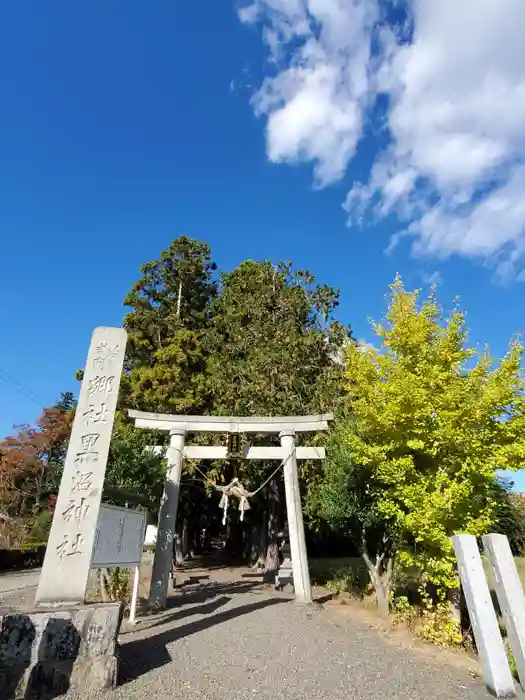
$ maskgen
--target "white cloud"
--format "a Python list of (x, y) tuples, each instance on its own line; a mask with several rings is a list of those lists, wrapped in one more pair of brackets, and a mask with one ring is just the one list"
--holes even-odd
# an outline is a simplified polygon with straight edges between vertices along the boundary
[(430, 274), (423, 274), (422, 279), (423, 277), (423, 282), (429, 285), (436, 285), (438, 286), (444, 284), (444, 279), (440, 271), (436, 270)]
[(372, 351), (377, 352), (377, 348), (373, 345), (375, 344), (369, 342), (362, 338), (357, 341), (357, 345), (360, 352), (363, 353), (370, 351)]
[(315, 181), (321, 187), (342, 178), (362, 132), (363, 114), (369, 94), (368, 68), (370, 61), (370, 37), (377, 13), (373, 4), (359, 1), (349, 3), (343, 0), (259, 0), (241, 11), (243, 21), (262, 21), (264, 25), (264, 37), (271, 59), (277, 66), (275, 74), (266, 78), (252, 101), (256, 114), (267, 117), (266, 133), (268, 158), (274, 162), (314, 161)]
[(525, 6), (524, 0), (412, 0), (405, 6), (411, 31), (410, 40), (399, 41), (400, 27), (382, 21), (379, 0), (258, 0), (242, 11), (243, 21), (260, 22), (274, 68), (252, 100), (256, 114), (266, 117), (267, 155), (274, 162), (313, 162), (316, 182), (321, 187), (345, 176), (379, 94), (385, 94), (390, 102), (385, 124), (390, 138), (384, 150), (377, 155), (366, 182), (352, 186), (345, 204), (352, 223), (371, 214), (380, 218), (395, 212), (413, 241), (414, 253), (443, 257), (456, 254), (495, 262), (502, 274), (520, 270), (525, 246)]

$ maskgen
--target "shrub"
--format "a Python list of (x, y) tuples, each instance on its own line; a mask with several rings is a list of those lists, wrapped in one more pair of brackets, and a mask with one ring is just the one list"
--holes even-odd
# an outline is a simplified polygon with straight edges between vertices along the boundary
[(459, 647), (464, 642), (459, 621), (452, 616), (450, 606), (447, 602), (434, 602), (426, 591), (421, 590), (421, 603), (417, 606), (411, 604), (407, 596), (390, 596), (391, 621), (394, 626), (404, 624), (418, 637), (438, 646), (445, 647)]
[(24, 519), (16, 518), (18, 519), (3, 517), (0, 520), (0, 547), (7, 550), (18, 549), (27, 536), (27, 523)]
[(120, 601), (126, 605), (129, 604), (131, 597), (130, 570), (123, 568), (111, 568), (107, 569), (99, 569), (99, 575), (101, 594), (102, 599), (116, 602)]
[(37, 514), (31, 525), (25, 541), (29, 543), (42, 542), (47, 542), (53, 518), (53, 513), (47, 509)]
[(42, 566), (46, 549), (46, 545), (42, 543), (37, 544), (31, 544), (23, 545), (18, 549), (0, 549), (0, 571), (19, 570), (29, 568), (35, 568)]
[(338, 595), (342, 593), (347, 593), (354, 597), (362, 599), (370, 589), (370, 583), (367, 571), (364, 567), (349, 567), (342, 569), (332, 569), (326, 581), (326, 586), (329, 591)]

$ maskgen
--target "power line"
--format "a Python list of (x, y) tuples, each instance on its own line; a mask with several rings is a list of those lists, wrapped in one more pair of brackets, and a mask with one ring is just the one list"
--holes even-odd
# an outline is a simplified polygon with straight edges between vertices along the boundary
[(44, 406), (43, 402), (42, 402), (35, 396), (31, 390), (24, 388), (26, 387), (17, 381), (19, 380), (12, 380), (11, 377), (0, 368), (0, 379), (30, 400), (39, 405)]
[(1, 367), (0, 368), (0, 379), (30, 400), (42, 407), (45, 407), (44, 402), (40, 400), (36, 394), (28, 387), (21, 382), (15, 377)]

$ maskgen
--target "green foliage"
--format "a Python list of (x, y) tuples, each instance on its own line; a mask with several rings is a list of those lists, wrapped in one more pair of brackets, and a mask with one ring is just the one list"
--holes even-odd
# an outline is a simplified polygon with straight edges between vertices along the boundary
[(38, 542), (33, 544), (22, 545), (18, 548), (10, 548), (6, 549), (0, 548), (0, 571), (3, 572), (11, 570), (16, 570), (40, 567), (44, 560), (46, 545)]
[(49, 510), (43, 510), (36, 515), (32, 522), (26, 538), (26, 543), (45, 543), (47, 542), (53, 518), (53, 513)]
[(66, 413), (72, 411), (76, 406), (77, 402), (72, 392), (62, 392), (60, 398), (57, 402), (54, 407)]
[(395, 596), (392, 591), (390, 598), (391, 623), (395, 626), (404, 625), (416, 636), (430, 643), (443, 647), (458, 647), (462, 645), (463, 639), (459, 622), (451, 614), (450, 606), (446, 602), (434, 603), (424, 592), (420, 605), (416, 606), (411, 604), (407, 596)]
[(116, 414), (109, 454), (105, 485), (115, 487), (126, 491), (138, 493), (150, 499), (152, 509), (156, 508), (160, 500), (166, 468), (164, 459), (147, 451), (146, 447), (158, 444), (159, 438), (149, 431), (138, 429), (118, 410)]
[[(524, 462), (525, 442), (521, 368), (522, 345), (514, 340), (507, 354), (499, 364), (494, 364), (487, 352), (467, 347), (467, 332), (463, 313), (457, 307), (446, 317), (438, 306), (433, 293), (420, 304), (417, 292), (407, 292), (399, 278), (392, 286), (392, 294), (386, 320), (372, 325), (382, 347), (361, 348), (355, 345), (348, 345), (346, 356), (347, 413), (335, 429), (348, 458), (328, 471), (327, 493), (336, 492), (328, 506), (332, 509), (334, 518), (357, 519), (379, 523), (397, 550), (403, 565), (419, 565), (424, 573), (423, 582), (436, 585), (443, 600), (445, 589), (456, 587), (455, 562), (450, 536), (458, 531), (481, 535), (489, 529), (495, 518), (495, 502), (493, 488), (497, 469), (518, 469)], [(359, 483), (358, 468), (363, 470), (361, 481), (364, 492), (344, 507), (351, 485)]]
[(460, 622), (452, 616), (450, 606), (447, 601), (434, 602), (425, 590), (421, 590), (421, 600), (422, 604), (421, 617), (421, 623), (419, 627), (418, 633), (421, 638), (438, 646), (449, 647), (457, 647), (461, 645), (463, 640), (461, 629)]
[(358, 425), (353, 415), (347, 411), (340, 412), (328, 437), (327, 454), (323, 479), (319, 486), (309, 494), (310, 508), (317, 512), (335, 530), (343, 533), (356, 544), (358, 550), (362, 551), (364, 537), (368, 548), (375, 554), (379, 549), (396, 540), (397, 528), (395, 520), (386, 518), (379, 506), (382, 490), (382, 483), (372, 469), (358, 463), (352, 453), (350, 437), (358, 430)]
[(347, 593), (353, 597), (361, 599), (369, 592), (370, 582), (366, 568), (362, 567), (348, 567), (343, 569), (333, 569), (328, 578), (325, 585), (328, 590), (338, 595)]
[(403, 624), (410, 628), (412, 628), (417, 614), (415, 609), (406, 595), (402, 595), (396, 596), (392, 590), (389, 595), (390, 605), (390, 619), (393, 626), (397, 626)]
[(358, 426), (353, 416), (347, 411), (341, 411), (329, 436), (327, 455), (324, 473), (320, 482), (309, 491), (309, 509), (327, 522), (334, 531), (347, 537), (361, 554), (368, 570), (368, 577), (375, 591), (377, 600), (386, 616), (388, 608), (388, 597), (393, 578), (393, 571), (395, 556), (400, 537), (399, 529), (395, 519), (385, 518), (379, 507), (382, 495), (382, 484), (372, 469), (355, 461), (348, 438), (358, 430)]
[(169, 413), (192, 414), (204, 411), (209, 397), (204, 369), (206, 364), (203, 345), (204, 335), (203, 331), (196, 331), (181, 328), (173, 332), (172, 336), (163, 345), (152, 354), (150, 363), (135, 366), (126, 382), (129, 389), (129, 400), (131, 404), (144, 410), (152, 410)]
[(332, 314), (338, 303), (338, 293), (327, 287), (316, 286), (313, 276), (302, 270), (293, 272), (290, 264), (272, 265), (269, 261), (257, 262), (247, 260), (230, 273), (221, 276), (221, 292), (212, 305), (212, 320), (209, 339), (208, 369), (214, 400), (214, 413), (232, 413), (236, 415), (280, 415), (306, 414), (332, 405), (334, 388), (341, 377), (333, 357), (349, 333), (332, 320)]
[(127, 605), (130, 601), (131, 597), (130, 570), (122, 568), (99, 569), (100, 582), (103, 589), (102, 596), (112, 601), (116, 602), (120, 601)]
[[(258, 262), (248, 260), (221, 277), (220, 292), (211, 306), (211, 322), (206, 346), (207, 356), (207, 372), (211, 397), (210, 411), (217, 415), (287, 415), (316, 413), (333, 407), (334, 399), (342, 387), (342, 367), (333, 360), (349, 332), (334, 322), (332, 315), (338, 303), (338, 293), (328, 287), (317, 285), (312, 275), (303, 270), (293, 271), (290, 263), (274, 265), (268, 261)], [(272, 481), (258, 499), (261, 504), (265, 498), (267, 542), (260, 547), (266, 550), (266, 566), (269, 570), (278, 566), (278, 533), (284, 517), (282, 489), (277, 481)], [(257, 487), (275, 468), (276, 464), (260, 462), (242, 462), (226, 467), (227, 480), (235, 473), (248, 488)], [(309, 483), (318, 475), (321, 464), (304, 464), (300, 465), (303, 482)], [(250, 435), (247, 439), (255, 441), (264, 440), (263, 436)]]
[(204, 370), (206, 361), (204, 343), (209, 321), (209, 308), (217, 290), (213, 276), (216, 266), (211, 260), (209, 246), (182, 235), (173, 241), (157, 260), (146, 263), (141, 269), (141, 276), (123, 302), (131, 309), (125, 318), (124, 325), (128, 333), (126, 368), (121, 394), (126, 404), (140, 409), (176, 413), (198, 413), (205, 410), (208, 398)]
[[(290, 263), (274, 265), (268, 261), (258, 262), (247, 260), (230, 273), (222, 275), (219, 294), (211, 306), (211, 323), (207, 347), (207, 370), (212, 401), (212, 412), (217, 415), (261, 415), (272, 416), (317, 413), (332, 408), (335, 398), (342, 387), (342, 366), (333, 360), (349, 333), (333, 320), (332, 314), (338, 303), (338, 292), (327, 287), (317, 285), (313, 276), (303, 270), (293, 271)], [(267, 570), (278, 567), (278, 533), (284, 519), (283, 488), (275, 479), (259, 497), (259, 504), (265, 500), (267, 538), (265, 545)], [(243, 461), (235, 465), (236, 474), (248, 488), (256, 488), (276, 467), (275, 463)], [(301, 465), (302, 482), (309, 485), (318, 477), (322, 464), (313, 462)], [(251, 435), (245, 440), (262, 441), (268, 437)], [(228, 479), (234, 474), (230, 466)]]
[(514, 494), (510, 492), (511, 485), (497, 480), (494, 486), (494, 498), (495, 502), (494, 521), (491, 531), (503, 534), (507, 536), (512, 552), (516, 556), (522, 556), (525, 552), (525, 500), (521, 494)]
[(518, 671), (516, 663), (515, 658), (510, 645), (507, 638), (505, 641), (505, 649), (510, 670), (512, 675), (515, 679), (519, 681)]

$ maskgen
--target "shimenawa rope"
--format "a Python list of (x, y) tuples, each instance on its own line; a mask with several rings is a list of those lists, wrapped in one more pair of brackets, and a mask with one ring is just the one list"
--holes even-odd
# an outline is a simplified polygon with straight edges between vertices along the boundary
[(295, 445), (291, 452), (285, 457), (274, 471), (254, 492), (248, 492), (236, 476), (229, 484), (223, 486), (217, 485), (212, 481), (195, 465), (195, 469), (218, 491), (222, 494), (219, 507), (223, 509), (223, 516), (222, 525), (226, 524), (228, 506), (230, 497), (234, 496), (239, 499), (239, 509), (241, 512), (240, 520), (243, 521), (245, 511), (250, 509), (248, 499), (253, 497), (268, 484), (275, 475), (295, 453), (296, 448)]

